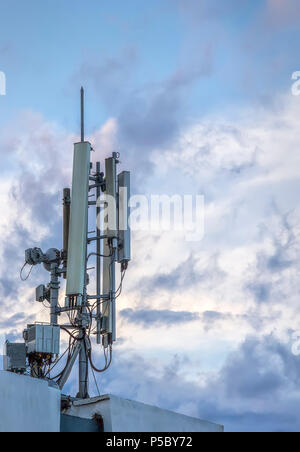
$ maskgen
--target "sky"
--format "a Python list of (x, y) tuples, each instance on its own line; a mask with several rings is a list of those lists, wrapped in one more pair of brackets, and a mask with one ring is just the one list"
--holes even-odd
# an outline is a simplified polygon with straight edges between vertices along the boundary
[[(34, 246), (61, 248), (62, 188), (71, 184), (73, 143), (80, 137), (79, 90), (83, 84), (86, 92), (86, 133), (94, 148), (93, 160), (103, 160), (114, 151), (120, 152), (120, 168), (131, 170), (133, 193), (139, 195), (202, 195), (205, 201), (204, 235), (200, 241), (188, 241), (183, 231), (132, 231), (132, 259), (118, 304), (118, 340), (111, 369), (97, 380), (102, 393), (110, 393), (223, 424), (226, 431), (300, 431), (300, 361), (297, 346), (300, 335), (299, 294), (300, 211), (298, 206), (300, 153), (299, 138), (300, 97), (293, 87), (292, 74), (299, 70), (300, 4), (298, 0), (164, 0), (138, 1), (16, 0), (0, 1), (0, 70), (6, 77), (6, 96), (0, 96), (0, 334), (19, 340), (27, 322), (47, 321), (48, 311), (34, 301), (34, 288), (48, 279), (45, 270), (35, 268), (28, 282), (20, 282), (19, 273), (24, 261), (24, 249)], [(76, 375), (75, 371), (66, 390), (76, 393)], [(96, 395), (96, 387), (91, 377), (90, 392)]]

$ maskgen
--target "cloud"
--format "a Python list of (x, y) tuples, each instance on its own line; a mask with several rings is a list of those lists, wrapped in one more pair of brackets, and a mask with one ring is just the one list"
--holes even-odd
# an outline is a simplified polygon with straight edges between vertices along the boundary
[(196, 21), (203, 21), (209, 19), (219, 19), (224, 18), (224, 15), (236, 14), (246, 9), (249, 4), (246, 0), (229, 0), (225, 2), (221, 2), (217, 0), (177, 0), (178, 5), (183, 13), (188, 14)]
[(191, 381), (187, 378), (191, 362), (187, 355), (174, 355), (170, 361), (160, 363), (147, 361), (141, 356), (130, 353), (125, 359), (123, 352), (116, 353), (114, 366), (102, 379), (102, 390), (106, 393), (111, 393), (161, 407), (223, 424), (226, 431), (252, 431), (256, 432), (271, 431), (299, 431), (298, 403), (300, 398), (299, 387), (299, 358), (292, 355), (290, 349), (273, 335), (260, 338), (249, 336), (237, 350), (231, 353), (223, 367), (213, 375), (199, 372), (197, 380)]
[(120, 136), (128, 142), (128, 146), (133, 146), (137, 148), (144, 148), (149, 149), (163, 145), (175, 136), (179, 129), (186, 98), (187, 90), (192, 87), (195, 82), (205, 77), (209, 77), (212, 71), (213, 61), (213, 50), (212, 45), (208, 44), (198, 53), (202, 56), (195, 58), (193, 62), (183, 67), (179, 67), (170, 77), (158, 84), (147, 87), (132, 94), (123, 107), (119, 116), (120, 130)]
[(109, 118), (105, 123), (100, 129), (101, 130), (96, 130), (90, 140), (93, 142), (93, 147), (95, 151), (95, 155), (92, 155), (94, 161), (103, 161), (103, 159), (111, 156), (112, 152), (115, 152), (118, 146), (117, 143), (118, 128), (118, 124), (115, 118)]
[(175, 325), (183, 323), (191, 322), (199, 319), (199, 314), (187, 311), (179, 311), (179, 312), (168, 310), (134, 310), (129, 308), (120, 311), (120, 317), (130, 322), (140, 324), (147, 328), (151, 328), (155, 325), (166, 326)]
[(121, 49), (118, 55), (102, 55), (99, 59), (99, 55), (89, 55), (89, 58), (84, 61), (72, 77), (72, 83), (78, 87), (78, 83), (91, 86), (99, 99), (103, 102), (111, 115), (111, 108), (119, 108), (123, 101), (125, 96), (132, 87), (132, 77), (138, 64), (139, 56), (136, 48), (132, 46)]
[[(282, 362), (275, 362), (279, 357), (274, 351), (274, 345), (271, 338), (267, 338), (263, 344), (260, 344), (257, 338), (248, 338), (242, 345), (239, 351), (232, 355), (225, 366), (222, 373), (222, 378), (226, 384), (226, 392), (233, 397), (242, 397), (246, 399), (268, 398), (270, 394), (276, 394), (279, 389), (284, 385), (284, 377), (278, 369)], [(268, 356), (268, 351), (272, 352), (273, 356)], [(232, 383), (230, 380), (233, 378)]]
[(298, 25), (300, 17), (300, 6), (298, 0), (267, 0), (267, 19), (269, 26), (276, 28), (281, 27), (293, 27)]
[(30, 320), (24, 313), (20, 312), (16, 314), (5, 319), (0, 321), (0, 328), (2, 329), (10, 325), (11, 328), (22, 327), (26, 328), (26, 322), (29, 322)]
[(212, 255), (203, 263), (191, 254), (186, 260), (181, 263), (173, 270), (168, 273), (164, 273), (162, 272), (151, 277), (147, 277), (142, 280), (142, 291), (146, 292), (153, 291), (155, 292), (163, 290), (171, 292), (190, 287), (193, 287), (197, 285), (215, 284), (226, 276), (218, 266), (218, 255)]
[[(261, 225), (262, 233), (269, 241), (270, 247), (266, 250), (258, 252), (256, 258), (256, 267), (251, 281), (247, 284), (247, 288), (252, 292), (255, 298), (258, 303), (280, 303), (283, 297), (285, 297), (284, 292), (287, 288), (286, 285), (283, 289), (282, 285), (288, 282), (287, 278), (292, 276), (294, 271), (297, 267), (297, 256), (299, 248), (299, 234), (295, 225), (292, 213), (283, 214), (278, 210), (277, 206), (273, 206), (272, 209), (276, 216), (277, 220), (276, 229), (271, 229), (265, 224)], [(293, 285), (291, 278), (289, 283)]]
[(232, 319), (232, 315), (229, 313), (224, 313), (216, 311), (204, 311), (201, 317), (202, 322), (203, 322), (205, 331), (209, 331), (211, 329), (216, 327), (216, 323), (219, 322), (223, 322)]
[(191, 54), (196, 54), (204, 38), (213, 41), (215, 56), (214, 72), (208, 88), (209, 97), (204, 96), (208, 86), (204, 83), (202, 89), (198, 86), (194, 94), (197, 99), (200, 94), (205, 103), (201, 108), (212, 109), (230, 110), (233, 104), (246, 105), (268, 105), (272, 108), (279, 92), (283, 93), (288, 89), (291, 75), (297, 69), (297, 44), (299, 40), (299, 2), (295, 0), (280, 0), (250, 1), (229, 0), (225, 2), (214, 0), (179, 0), (175, 3), (185, 30), (184, 49)]
[(135, 176), (136, 182), (133, 186), (138, 186), (152, 173), (153, 165), (149, 158), (151, 151), (172, 141), (177, 135), (182, 126), (184, 120), (188, 97), (195, 85), (201, 80), (209, 78), (213, 72), (214, 58), (214, 49), (213, 42), (209, 40), (201, 43), (196, 54), (178, 63), (173, 71), (168, 75), (158, 77), (156, 82), (146, 80), (142, 84), (137, 81), (139, 68), (139, 56), (135, 48), (125, 48), (116, 55), (103, 58), (99, 64), (97, 54), (90, 57), (88, 63), (84, 62), (72, 78), (72, 82), (76, 81), (93, 87), (96, 96), (105, 104), (108, 115), (116, 120), (115, 150), (120, 151), (122, 156), (126, 157), (127, 166), (135, 168)]
[[(296, 264), (297, 256), (295, 252), (295, 246), (297, 246), (297, 239), (295, 231), (292, 226), (289, 222), (289, 214), (281, 215), (281, 221), (280, 230), (278, 231), (278, 235), (273, 238), (273, 244), (274, 250), (271, 256), (266, 258), (262, 256), (260, 259), (260, 267), (266, 266), (271, 272), (279, 272), (289, 268)], [(280, 211), (279, 214), (280, 217)]]
[(260, 283), (252, 282), (247, 286), (250, 291), (254, 294), (255, 298), (258, 303), (262, 302), (266, 302), (270, 300), (271, 284), (265, 283)]

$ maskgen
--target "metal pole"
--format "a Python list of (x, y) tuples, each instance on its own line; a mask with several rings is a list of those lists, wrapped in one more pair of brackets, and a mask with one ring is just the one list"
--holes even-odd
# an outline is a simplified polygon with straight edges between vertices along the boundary
[[(97, 244), (96, 251), (97, 255), (96, 260), (96, 293), (99, 298), (101, 294), (101, 256), (100, 258), (101, 250), (101, 243), (100, 239), (101, 235), (100, 220), (100, 211), (101, 211), (99, 202), (101, 194), (101, 190), (100, 186), (97, 186), (96, 193), (96, 230)], [(100, 297), (97, 306), (97, 344), (101, 344), (101, 302)], [(101, 168), (100, 162), (96, 162), (96, 171), (97, 177), (99, 177)]]
[[(81, 324), (80, 335), (81, 341), (79, 355), (79, 390), (78, 397), (84, 399), (89, 397), (88, 392), (88, 359), (85, 339), (86, 329), (86, 314), (87, 310), (85, 306), (87, 302), (86, 283), (85, 284), (85, 291), (84, 295), (83, 306), (81, 310)], [(81, 142), (84, 142), (85, 138), (84, 137), (84, 90), (81, 86)], [(86, 241), (86, 248), (88, 244), (88, 241)], [(85, 273), (86, 271), (86, 265), (85, 267)]]
[[(116, 248), (114, 244), (113, 245), (113, 255), (112, 259), (113, 259), (111, 266), (111, 279), (112, 277), (111, 286), (111, 293), (112, 313), (112, 342), (116, 341), (116, 287), (115, 278), (116, 280), (115, 271), (116, 252)], [(113, 242), (117, 240), (113, 239)]]
[[(71, 197), (71, 193), (70, 188), (64, 188), (63, 193), (63, 266), (66, 271), (67, 267), (67, 257), (68, 251), (69, 235), (70, 213)], [(66, 279), (68, 273), (64, 273), (64, 279)]]
[[(112, 342), (116, 341), (116, 277), (115, 264), (117, 260), (118, 237), (114, 237), (112, 240), (112, 253), (111, 276), (111, 292), (112, 314)], [(115, 161), (114, 170), (115, 189), (116, 197), (116, 229), (115, 233), (118, 234), (118, 193), (117, 170), (117, 153), (113, 152), (113, 157)]]
[(81, 344), (79, 355), (79, 391), (77, 397), (83, 399), (89, 398), (88, 391), (88, 374), (89, 370), (87, 346), (85, 337), (86, 333), (86, 329), (88, 325), (87, 316), (88, 315), (86, 306), (87, 302), (87, 297), (86, 282), (85, 284), (85, 288), (84, 292), (83, 305), (81, 309), (81, 313), (79, 313), (80, 321), (80, 331), (79, 336)]
[(77, 397), (83, 399), (89, 398), (88, 391), (88, 370), (89, 372), (88, 363), (88, 354), (85, 336), (86, 336), (86, 329), (88, 325), (87, 316), (88, 315), (86, 306), (87, 300), (86, 288), (85, 286), (84, 301), (83, 305), (81, 309), (81, 313), (79, 313), (80, 323), (80, 327), (79, 338), (81, 344), (79, 354), (79, 391)]
[(81, 348), (81, 344), (79, 341), (76, 345), (72, 355), (69, 362), (62, 375), (59, 381), (59, 388), (62, 390), (67, 381), (69, 377), (76, 360)]
[(58, 277), (57, 270), (58, 267), (56, 263), (52, 263), (54, 264), (51, 264), (51, 270), (50, 291), (50, 302), (51, 310), (50, 321), (51, 325), (57, 325), (58, 323), (58, 319), (57, 308), (58, 304), (59, 286), (59, 281)]
[[(88, 392), (88, 360), (87, 356), (86, 343), (84, 337), (81, 341), (81, 345), (79, 355), (79, 389), (78, 398), (85, 399), (89, 397)], [(85, 332), (82, 328), (82, 333), (80, 334), (85, 334)]]
[(84, 137), (84, 89), (85, 88), (81, 87), (81, 142), (84, 142), (85, 138)]

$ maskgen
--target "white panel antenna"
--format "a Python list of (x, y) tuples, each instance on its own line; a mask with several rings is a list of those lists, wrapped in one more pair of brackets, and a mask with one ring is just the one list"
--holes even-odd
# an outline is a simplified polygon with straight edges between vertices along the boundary
[(124, 171), (118, 175), (118, 190), (119, 210), (118, 208), (119, 216), (118, 220), (119, 224), (119, 235), (118, 258), (118, 262), (127, 267), (129, 261), (131, 260), (131, 234), (129, 222), (130, 210), (129, 206), (130, 192), (130, 172)]
[(88, 204), (89, 182), (91, 145), (87, 142), (75, 143), (74, 149), (73, 172), (72, 188), (71, 207), (68, 250), (67, 285), (66, 294), (67, 306), (74, 304), (81, 305), (83, 300), (86, 275), (87, 234), (88, 216)]
[(103, 293), (108, 294), (108, 301), (103, 303), (102, 308), (102, 332), (106, 337), (107, 343), (110, 343), (116, 340), (115, 296), (115, 265), (118, 245), (117, 216), (117, 177), (116, 173), (117, 155), (115, 152), (112, 158), (105, 159), (105, 166), (106, 170), (105, 177), (104, 214), (104, 219), (103, 232), (106, 237), (104, 240), (103, 253)]

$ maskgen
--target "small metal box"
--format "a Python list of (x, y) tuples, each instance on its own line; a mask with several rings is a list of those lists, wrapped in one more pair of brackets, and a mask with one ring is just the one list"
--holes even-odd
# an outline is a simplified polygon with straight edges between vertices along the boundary
[(3, 360), (3, 367), (4, 371), (9, 371), (11, 372), (16, 371), (22, 372), (26, 370), (26, 348), (25, 343), (11, 343), (7, 341), (4, 345)]
[(36, 301), (41, 302), (43, 302), (45, 300), (46, 296), (46, 289), (44, 285), (41, 285), (36, 288)]
[(42, 324), (37, 324), (33, 325), (29, 325), (27, 331), (26, 338), (27, 352), (28, 354), (33, 353), (49, 354), (58, 355), (60, 351), (60, 327)]

